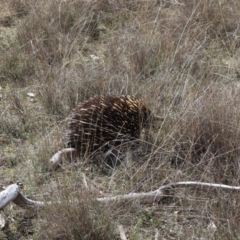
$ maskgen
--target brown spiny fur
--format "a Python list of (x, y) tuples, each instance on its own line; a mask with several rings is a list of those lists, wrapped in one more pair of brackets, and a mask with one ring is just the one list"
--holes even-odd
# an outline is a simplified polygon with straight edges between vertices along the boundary
[(128, 95), (119, 97), (115, 96), (99, 96), (91, 98), (79, 104), (72, 112), (69, 117), (66, 134), (68, 147), (75, 148), (78, 154), (92, 153), (98, 150), (105, 152), (111, 148), (111, 146), (118, 146), (123, 142), (127, 142), (136, 139), (140, 137), (141, 130), (149, 125), (152, 114), (148, 107), (144, 103), (142, 100)]

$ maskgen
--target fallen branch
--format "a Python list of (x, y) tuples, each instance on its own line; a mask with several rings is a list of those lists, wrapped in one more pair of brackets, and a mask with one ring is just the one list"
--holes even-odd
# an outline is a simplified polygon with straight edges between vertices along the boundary
[(4, 208), (4, 207), (12, 201), (13, 202), (20, 207), (26, 209), (33, 210), (37, 210), (43, 207), (45, 204), (44, 202), (36, 201), (30, 199), (22, 195), (21, 191), (20, 193), (20, 188), (18, 183), (10, 185), (0, 192), (0, 209)]
[(0, 192), (0, 209), (1, 209), (15, 199), (16, 199), (19, 194), (19, 185), (17, 184), (13, 184), (9, 186), (4, 190)]
[(73, 157), (75, 154), (76, 150), (73, 148), (66, 148), (64, 149), (63, 149), (55, 153), (50, 160), (51, 166), (51, 170), (54, 171), (59, 167), (61, 166), (62, 162), (62, 160), (63, 156), (67, 156), (68, 157), (73, 158)]
[[(221, 184), (208, 183), (200, 182), (176, 182), (178, 183), (173, 183), (165, 185), (156, 190), (148, 192), (138, 193), (132, 193), (121, 195), (107, 197), (95, 198), (96, 201), (106, 203), (114, 201), (122, 201), (126, 200), (130, 201), (134, 200), (138, 200), (142, 202), (153, 202), (158, 201), (165, 196), (167, 192), (171, 189), (186, 187), (194, 187), (199, 189), (206, 188), (215, 188), (230, 190), (240, 190), (240, 186), (232, 186)], [(0, 209), (2, 209), (8, 204), (12, 201), (17, 205), (22, 208), (32, 210), (39, 210), (45, 206), (54, 203), (52, 202), (45, 202), (32, 200), (24, 196), (20, 191), (19, 184), (11, 184), (4, 190), (0, 192)]]

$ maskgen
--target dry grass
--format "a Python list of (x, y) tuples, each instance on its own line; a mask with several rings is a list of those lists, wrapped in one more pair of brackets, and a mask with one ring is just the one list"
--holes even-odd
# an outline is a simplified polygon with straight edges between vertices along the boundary
[[(62, 189), (60, 191), (57, 195), (59, 194), (59, 198), (62, 200), (61, 204), (55, 204), (47, 209), (40, 217), (42, 222), (41, 225), (42, 230), (37, 238), (44, 239), (102, 239), (118, 239), (118, 236), (114, 230), (114, 224), (110, 220), (109, 213), (106, 206), (100, 206), (95, 202), (90, 200), (88, 196), (90, 194), (83, 191), (83, 193), (79, 188), (74, 190), (77, 191), (77, 194), (70, 193), (69, 190), (63, 190), (65, 186), (61, 186)], [(71, 200), (72, 204), (68, 205)], [(72, 186), (70, 186), (71, 190), (73, 190)], [(76, 198), (78, 199), (76, 202)]]
[[(64, 201), (60, 204), (55, 204), (37, 215), (31, 215), (16, 207), (6, 208), (5, 213), (12, 217), (7, 228), (1, 234), (7, 239), (119, 239), (118, 224), (122, 225), (129, 239), (238, 239), (240, 235), (239, 194), (222, 191), (207, 191), (191, 189), (174, 191), (173, 196), (165, 198), (162, 202), (151, 205), (143, 205), (138, 202), (121, 205), (117, 203), (101, 206), (89, 199), (93, 196), (100, 196), (153, 190), (166, 183), (191, 180), (240, 185), (239, 166), (240, 131), (239, 126), (240, 113), (239, 82), (240, 32), (239, 28), (240, 2), (223, 0), (182, 1), (109, 1), (105, 0), (89, 1), (78, 0), (59, 1), (1, 0), (0, 14), (0, 186), (19, 180), (25, 184), (24, 193), (33, 198), (51, 200), (57, 198)], [(143, 139), (138, 150), (125, 152), (125, 161), (115, 169), (100, 169), (96, 166), (92, 166), (86, 159), (80, 159), (75, 163), (64, 162), (63, 170), (49, 174), (48, 162), (53, 153), (64, 146), (62, 136), (65, 126), (65, 119), (78, 102), (98, 94), (128, 94), (142, 97), (158, 115), (164, 116), (164, 121), (152, 133), (152, 138), (146, 143)], [(91, 180), (91, 187), (84, 185), (84, 173)], [(79, 201), (69, 205), (69, 201), (78, 197)], [(32, 98), (29, 93), (35, 94)]]

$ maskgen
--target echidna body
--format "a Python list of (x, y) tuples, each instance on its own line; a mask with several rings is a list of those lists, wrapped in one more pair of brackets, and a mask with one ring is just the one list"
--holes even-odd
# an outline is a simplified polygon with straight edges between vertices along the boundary
[(99, 150), (105, 152), (113, 146), (117, 146), (125, 142), (127, 142), (140, 137), (141, 130), (149, 125), (152, 115), (150, 110), (141, 99), (126, 95), (121, 97), (113, 96), (99, 96), (91, 98), (79, 104), (72, 112), (69, 117), (66, 135), (67, 143), (68, 147), (76, 149), (77, 154), (83, 155), (86, 153), (92, 153)]

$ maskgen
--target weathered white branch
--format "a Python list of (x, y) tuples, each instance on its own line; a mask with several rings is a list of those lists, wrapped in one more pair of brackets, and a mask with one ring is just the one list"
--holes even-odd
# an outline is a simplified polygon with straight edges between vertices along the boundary
[(10, 185), (4, 190), (0, 192), (0, 209), (4, 208), (4, 207), (12, 201), (14, 203), (22, 208), (26, 209), (35, 210), (39, 209), (45, 205), (45, 202), (35, 201), (27, 198), (21, 194), (20, 189), (18, 184), (13, 184), (11, 185)]
[[(240, 186), (232, 186), (221, 184), (210, 183), (198, 182), (176, 182), (178, 183), (173, 183), (165, 185), (156, 190), (148, 192), (138, 193), (132, 193), (121, 195), (107, 197), (95, 198), (96, 201), (101, 202), (122, 201), (126, 200), (130, 201), (134, 200), (138, 200), (142, 202), (151, 202), (158, 201), (167, 194), (165, 193), (171, 189), (186, 187), (194, 187), (199, 189), (206, 188), (215, 188), (230, 190), (240, 190)], [(4, 191), (0, 192), (0, 209), (4, 208), (8, 204), (12, 201), (17, 205), (22, 208), (32, 210), (38, 210), (47, 205), (53, 202), (49, 202), (35, 201), (30, 199), (22, 195), (19, 188), (18, 184), (9, 185)]]
[(63, 156), (68, 156), (72, 157), (72, 155), (74, 155), (76, 151), (74, 148), (67, 148), (63, 149), (55, 153), (50, 160), (51, 164), (52, 164), (51, 166), (51, 170), (55, 171), (62, 163), (62, 160)]
[(9, 186), (4, 190), (0, 192), (0, 209), (1, 209), (16, 198), (18, 196), (19, 192), (19, 185), (17, 184), (13, 184)]

